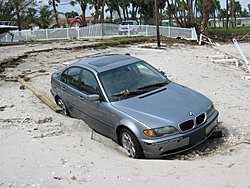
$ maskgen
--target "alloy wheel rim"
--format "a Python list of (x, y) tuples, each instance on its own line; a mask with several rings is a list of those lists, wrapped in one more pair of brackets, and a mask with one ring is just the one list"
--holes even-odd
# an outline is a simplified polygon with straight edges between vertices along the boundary
[(61, 100), (63, 99), (59, 99), (58, 101), (58, 105), (63, 109), (63, 114), (66, 115), (66, 107), (63, 101)]
[(124, 148), (128, 151), (131, 156), (132, 157), (134, 158), (136, 154), (136, 152), (133, 141), (132, 141), (131, 137), (128, 133), (124, 132), (122, 135), (122, 144)]

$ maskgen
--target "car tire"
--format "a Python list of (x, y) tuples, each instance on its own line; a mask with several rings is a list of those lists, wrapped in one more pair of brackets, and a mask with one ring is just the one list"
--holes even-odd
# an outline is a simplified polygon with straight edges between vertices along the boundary
[(56, 100), (57, 105), (63, 109), (61, 112), (61, 114), (66, 115), (64, 116), (69, 116), (69, 112), (68, 111), (66, 105), (63, 100), (59, 97), (57, 97)]
[(130, 155), (130, 157), (140, 159), (145, 158), (142, 150), (141, 146), (136, 137), (130, 130), (126, 128), (122, 128), (120, 132), (120, 142), (123, 148), (127, 150)]

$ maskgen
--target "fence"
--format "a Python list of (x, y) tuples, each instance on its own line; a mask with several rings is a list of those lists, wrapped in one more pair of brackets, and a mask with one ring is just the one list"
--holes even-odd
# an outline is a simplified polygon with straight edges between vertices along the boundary
[[(108, 24), (99, 24), (91, 25), (86, 27), (78, 28), (65, 28), (49, 29), (29, 30), (15, 31), (11, 31), (14, 35), (14, 42), (22, 41), (37, 40), (50, 40), (71, 39), (75, 38), (79, 39), (84, 38), (96, 38), (113, 36), (119, 36), (118, 33), (119, 25), (112, 24)], [(184, 38), (190, 40), (198, 40), (195, 28), (186, 28), (172, 27), (160, 26), (160, 35), (173, 38), (179, 37)], [(156, 36), (156, 26), (150, 25), (137, 25), (137, 31), (138, 31), (136, 35), (140, 36)], [(1, 42), (11, 42), (11, 35), (7, 34), (4, 38), (2, 38)], [(131, 35), (129, 30), (127, 36), (135, 36), (135, 35)]]

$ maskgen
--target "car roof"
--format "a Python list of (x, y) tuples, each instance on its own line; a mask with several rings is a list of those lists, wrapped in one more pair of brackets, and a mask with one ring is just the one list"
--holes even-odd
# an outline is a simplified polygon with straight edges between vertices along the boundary
[(125, 20), (122, 22), (136, 22), (136, 20)]
[(137, 21), (135, 20), (126, 20), (121, 23), (128, 23), (126, 22), (131, 23), (132, 22), (137, 23)]
[(117, 54), (105, 54), (107, 55), (94, 56), (83, 59), (71, 65), (71, 66), (88, 67), (96, 70), (98, 73), (113, 69), (119, 67), (133, 63), (140, 61), (143, 61), (139, 59), (129, 55)]

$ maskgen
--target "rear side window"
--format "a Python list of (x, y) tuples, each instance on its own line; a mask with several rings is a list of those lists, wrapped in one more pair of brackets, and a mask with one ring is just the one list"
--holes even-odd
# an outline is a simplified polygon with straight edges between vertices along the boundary
[(73, 86), (71, 87), (77, 88), (78, 86), (78, 81), (80, 74), (81, 68), (76, 67), (72, 67), (68, 69), (63, 72), (61, 76), (61, 81), (68, 85)]

